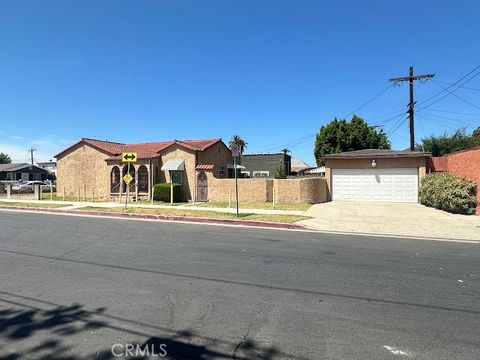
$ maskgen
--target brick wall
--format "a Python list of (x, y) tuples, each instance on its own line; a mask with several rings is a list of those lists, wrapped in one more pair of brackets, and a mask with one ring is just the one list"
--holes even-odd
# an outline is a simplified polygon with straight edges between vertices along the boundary
[[(239, 202), (273, 202), (273, 188), (275, 185), (276, 202), (281, 203), (319, 203), (327, 201), (327, 191), (325, 179), (319, 178), (287, 179), (277, 179), (258, 178), (254, 179), (238, 179), (239, 197)], [(235, 179), (219, 179), (213, 176), (212, 172), (207, 172), (208, 182), (208, 197), (209, 201), (228, 201), (231, 193), (233, 202), (235, 191)]]
[(440, 157), (436, 157), (432, 158), (431, 170), (436, 171), (446, 171), (456, 176), (463, 177), (477, 183), (477, 214), (480, 214), (480, 147), (472, 149), (461, 151)]

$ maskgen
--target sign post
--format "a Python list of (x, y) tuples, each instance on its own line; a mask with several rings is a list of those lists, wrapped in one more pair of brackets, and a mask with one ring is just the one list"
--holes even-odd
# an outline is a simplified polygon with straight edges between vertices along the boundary
[(128, 163), (127, 168), (127, 172), (123, 177), (123, 179), (126, 184), (126, 193), (125, 206), (125, 210), (126, 208), (127, 210), (129, 197), (130, 183), (133, 179), (133, 178), (130, 173), (130, 164), (137, 161), (137, 153), (135, 152), (122, 152), (122, 162), (126, 162)]
[(230, 149), (232, 152), (233, 159), (234, 163), (234, 167), (235, 187), (235, 192), (236, 212), (236, 217), (239, 217), (239, 213), (238, 192), (238, 184), (237, 163), (237, 159), (240, 155), (240, 150), (238, 146), (236, 145), (232, 145)]

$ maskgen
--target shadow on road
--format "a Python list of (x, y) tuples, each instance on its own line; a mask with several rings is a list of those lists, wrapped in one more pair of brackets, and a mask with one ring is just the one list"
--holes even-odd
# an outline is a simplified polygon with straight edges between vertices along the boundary
[[(154, 334), (142, 333), (136, 330), (116, 325), (105, 320), (105, 308), (99, 308), (92, 311), (85, 310), (82, 305), (76, 304), (69, 306), (57, 306), (50, 309), (43, 309), (6, 299), (0, 299), (0, 303), (11, 305), (0, 309), (0, 360), (18, 360), (26, 358), (40, 360), (55, 360), (128, 359), (136, 360), (153, 358), (160, 359), (162, 347), (166, 350), (167, 355), (166, 359), (185, 360), (233, 359), (256, 359), (265, 360), (276, 359), (281, 353), (273, 347), (267, 347), (250, 340), (242, 341), (237, 345), (233, 356), (235, 345), (216, 339), (209, 339), (203, 336), (198, 336), (193, 332), (188, 330), (180, 331), (171, 330), (172, 335), (166, 336), (158, 336)], [(125, 353), (127, 341), (114, 341), (119, 344), (115, 351), (116, 357), (112, 352), (111, 343), (110, 347), (95, 348), (95, 345), (85, 346), (85, 342), (88, 337), (91, 342), (95, 337), (102, 339), (102, 333), (104, 329), (110, 331), (110, 336), (104, 336), (117, 340), (120, 336), (124, 337), (145, 338), (144, 342), (132, 345), (142, 352)], [(113, 338), (110, 330), (118, 331)]]

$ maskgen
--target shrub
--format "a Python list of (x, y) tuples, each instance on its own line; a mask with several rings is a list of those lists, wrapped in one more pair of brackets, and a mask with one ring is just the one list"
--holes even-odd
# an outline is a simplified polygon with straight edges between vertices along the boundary
[(275, 179), (286, 179), (286, 175), (285, 170), (283, 167), (279, 167), (281, 168), (278, 168), (275, 175)]
[(173, 201), (176, 202), (180, 202), (182, 197), (181, 190), (181, 184), (173, 183), (159, 183), (154, 185), (154, 192), (153, 194), (154, 200), (159, 201), (170, 202), (171, 191), (169, 187), (173, 186)]
[(426, 206), (432, 207), (452, 213), (469, 215), (475, 213), (476, 207), (476, 183), (453, 175), (445, 172), (439, 172), (426, 175), (422, 180), (419, 193), (419, 199), (420, 203)]

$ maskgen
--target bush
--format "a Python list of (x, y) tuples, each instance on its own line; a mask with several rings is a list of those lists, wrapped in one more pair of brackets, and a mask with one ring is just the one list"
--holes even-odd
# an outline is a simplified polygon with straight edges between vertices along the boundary
[(275, 175), (275, 179), (286, 179), (286, 175), (285, 170), (283, 167), (279, 167), (281, 168), (278, 168)]
[(422, 180), (419, 193), (419, 200), (421, 204), (452, 213), (469, 215), (475, 213), (476, 207), (476, 183), (450, 174), (445, 172), (427, 174)]
[(180, 202), (182, 197), (181, 190), (181, 184), (173, 183), (159, 183), (154, 185), (154, 192), (153, 194), (154, 200), (159, 201), (170, 202), (170, 198), (171, 192), (170, 187), (173, 186), (173, 201), (176, 202)]

